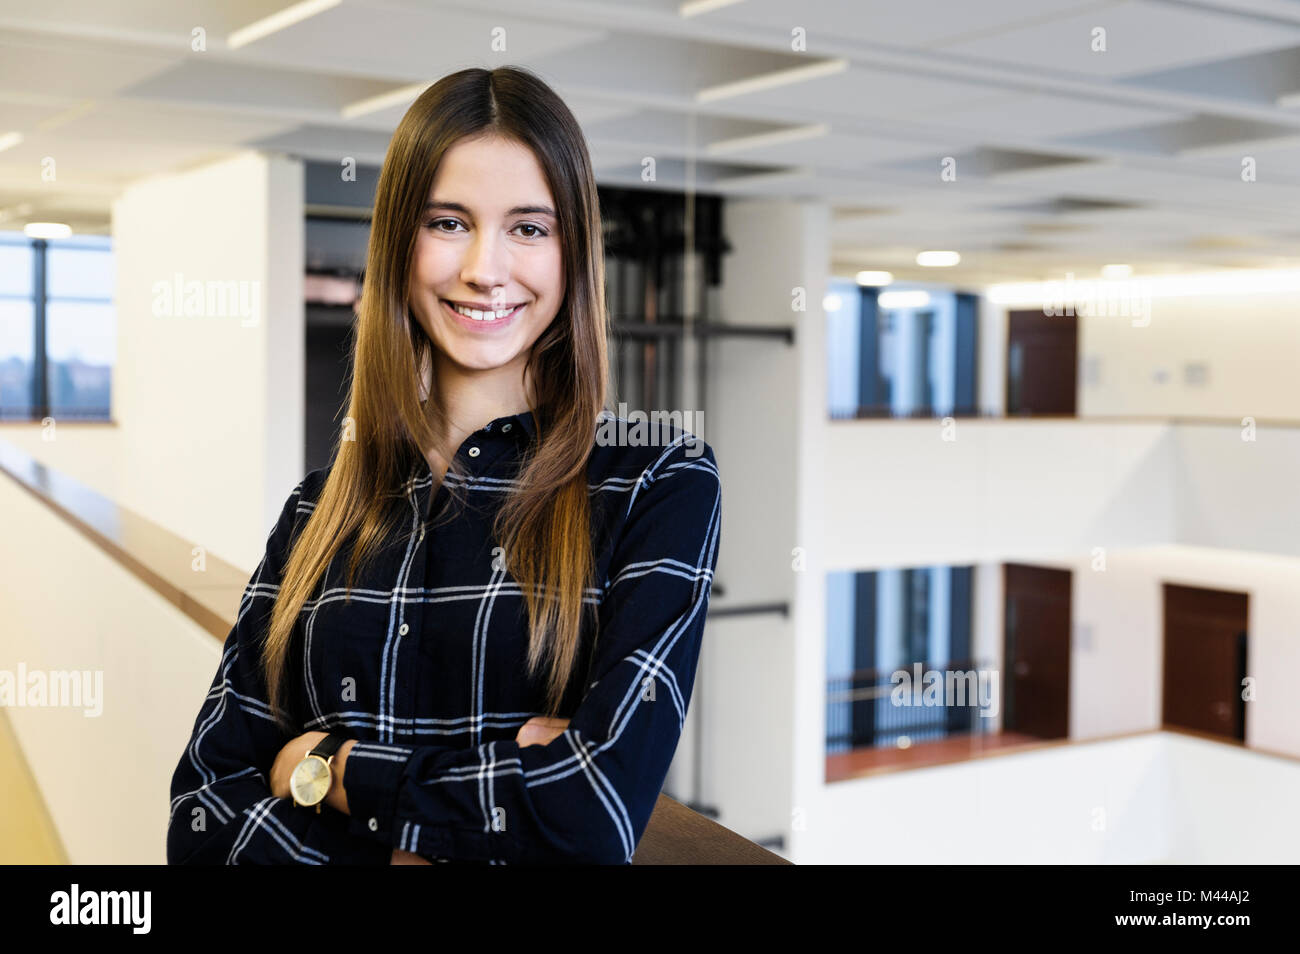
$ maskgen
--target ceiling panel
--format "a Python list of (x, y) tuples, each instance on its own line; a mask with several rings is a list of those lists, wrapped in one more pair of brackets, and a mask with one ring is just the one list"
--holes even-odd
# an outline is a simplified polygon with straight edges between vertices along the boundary
[(955, 2), (951, 0), (858, 0), (803, 0), (794, 6), (787, 0), (748, 0), (701, 15), (698, 19), (708, 22), (771, 29), (787, 37), (795, 24), (805, 29), (810, 51), (814, 51), (820, 37), (834, 37), (837, 43), (871, 44), (894, 47), (926, 47), (984, 35), (1031, 20), (1049, 19), (1072, 10), (1105, 5), (1099, 0), (979, 0), (975, 2)]
[(854, 121), (889, 119), (924, 121), (935, 111), (952, 112), (1005, 92), (1005, 88), (966, 81), (927, 77), (852, 64), (844, 72), (748, 94), (732, 101), (750, 110), (763, 109), (811, 122), (823, 117)]
[(191, 59), (122, 90), (122, 96), (139, 99), (238, 107), (250, 112), (313, 115), (340, 118), (343, 107), (357, 101), (391, 91), (395, 87), (389, 82), (348, 76), (287, 70), (217, 59)]
[(174, 0), (114, 0), (110, 3), (99, 0), (41, 0), (40, 4), (5, 2), (0, 7), (0, 27), (64, 33), (74, 28), (87, 36), (114, 37), (124, 40), (149, 37), (168, 38), (184, 51), (188, 51), (193, 28), (202, 26), (209, 40), (223, 41), (228, 33), (290, 6), (287, 0), (213, 0), (179, 3)]
[(959, 109), (937, 109), (930, 112), (928, 118), (954, 128), (982, 131), (986, 134), (993, 129), (1003, 136), (1042, 139), (1070, 135), (1079, 135), (1144, 124), (1168, 122), (1188, 115), (1170, 110), (1114, 103), (1060, 95), (1016, 93), (997, 95), (979, 102), (963, 104)]
[(614, 33), (573, 53), (540, 58), (533, 66), (555, 81), (581, 89), (599, 90), (606, 94), (620, 93), (645, 100), (655, 99), (694, 103), (697, 93), (713, 87), (749, 80), (779, 71), (805, 67), (819, 58), (785, 52), (642, 34)]
[[(1027, 68), (1044, 69), (1057, 76), (1069, 74), (1113, 78), (1206, 62), (1238, 55), (1300, 45), (1300, 24), (1291, 25), (1194, 7), (1148, 0), (1127, 0), (1116, 4), (1097, 7), (1079, 14), (1035, 22), (944, 45), (944, 49), (953, 54)], [(1106, 51), (1092, 51), (1093, 29), (1105, 29)]]
[(239, 49), (241, 56), (268, 65), (393, 79), (395, 84), (433, 81), (458, 69), (474, 66), (488, 68), (510, 64), (525, 65), (599, 42), (606, 33), (587, 24), (560, 24), (516, 13), (494, 13), (469, 7), (423, 2), (398, 3), (393, 0), (347, 0), (341, 5)]
[(166, 70), (184, 57), (185, 52), (163, 53), (139, 48), (123, 49), (107, 43), (77, 38), (3, 30), (0, 34), (0, 91), (16, 93), (32, 92), (48, 97), (105, 97)]
[[(460, 67), (518, 64), (535, 70), (560, 93), (583, 127), (601, 183), (816, 200), (845, 210), (832, 229), (835, 258), (894, 248), (905, 268), (920, 245), (952, 245), (970, 255), (952, 274), (1049, 267), (1117, 254), (1149, 260), (1199, 261), (1300, 251), (1300, 107), (1279, 107), (1277, 97), (1300, 85), (1300, 3), (1295, 0), (914, 0), (909, 2), (748, 0), (682, 19), (677, 0), (578, 0), (547, 4), (510, 0), (352, 0), (236, 50), (226, 48), (228, 34), (293, 1), (53, 0), (37, 5), (12, 1), (0, 11), (0, 133), (21, 132), (24, 140), (0, 153), (0, 219), (27, 203), (83, 223), (106, 217), (113, 194), (140, 176), (191, 166), (247, 147), (336, 163), (342, 155), (378, 165), (415, 92), (387, 107), (345, 120), (342, 108), (372, 96), (423, 86)], [(848, 61), (843, 72), (698, 103), (697, 92), (818, 63), (834, 55)], [(33, 169), (46, 154), (59, 161), (57, 183), (34, 182)], [(958, 157), (958, 182), (941, 182), (937, 163), (944, 156)], [(199, 23), (209, 32), (206, 52), (190, 50), (189, 31)], [(1107, 28), (1108, 52), (1087, 49), (1093, 25)], [(656, 156), (658, 182), (641, 181), (641, 159)], [(1257, 161), (1256, 182), (1239, 178), (1243, 153)], [(808, 52), (790, 49), (794, 26), (806, 29)], [(820, 126), (826, 130), (803, 138), (771, 138)]]

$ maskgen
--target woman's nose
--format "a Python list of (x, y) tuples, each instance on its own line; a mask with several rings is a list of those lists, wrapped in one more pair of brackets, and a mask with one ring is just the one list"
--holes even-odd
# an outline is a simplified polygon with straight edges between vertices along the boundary
[(463, 265), (462, 278), (467, 284), (485, 288), (493, 288), (504, 284), (508, 267), (508, 254), (500, 237), (481, 231), (467, 251)]

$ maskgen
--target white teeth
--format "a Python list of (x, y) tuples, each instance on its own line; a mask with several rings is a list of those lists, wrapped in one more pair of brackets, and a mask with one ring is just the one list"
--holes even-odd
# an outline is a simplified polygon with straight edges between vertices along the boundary
[(512, 313), (516, 309), (510, 308), (497, 311), (482, 311), (465, 307), (454, 303), (452, 306), (458, 313), (479, 321), (488, 321), (502, 318)]

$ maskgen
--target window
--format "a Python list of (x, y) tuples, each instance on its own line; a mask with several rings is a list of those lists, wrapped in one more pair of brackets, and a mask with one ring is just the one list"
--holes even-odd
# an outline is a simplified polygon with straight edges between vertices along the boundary
[(971, 673), (978, 669), (972, 659), (973, 566), (935, 566), (828, 573), (827, 579), (827, 753), (862, 747), (899, 745), (984, 730), (975, 717), (980, 701), (976, 693), (955, 704), (926, 705), (896, 704), (895, 689), (904, 683), (894, 675), (901, 670), (909, 676), (934, 672)]
[(976, 298), (972, 295), (939, 289), (909, 289), (916, 300), (893, 304), (894, 286), (886, 290), (833, 281), (827, 303), (829, 407), (831, 417), (937, 417), (976, 414)]
[(110, 418), (111, 374), (115, 358), (114, 262), (108, 237), (80, 236), (58, 240), (31, 239), (19, 232), (0, 232), (0, 419), (40, 420), (46, 417), (101, 420)]

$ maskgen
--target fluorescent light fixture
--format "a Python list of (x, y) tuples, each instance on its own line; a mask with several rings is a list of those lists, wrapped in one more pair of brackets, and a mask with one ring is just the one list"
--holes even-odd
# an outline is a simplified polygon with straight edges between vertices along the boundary
[(840, 297), (833, 293), (827, 293), (823, 299), (823, 309), (828, 312), (835, 312), (839, 311), (842, 305), (842, 301)]
[(1108, 279), (1121, 279), (1130, 277), (1133, 272), (1132, 266), (1127, 264), (1108, 264), (1102, 267), (1101, 272), (1102, 277)]
[(689, 0), (680, 4), (678, 12), (681, 17), (686, 18), (703, 14), (721, 8), (743, 2), (743, 0)]
[(342, 0), (302, 0), (304, 1), (281, 10), (233, 32), (227, 37), (226, 44), (229, 49), (236, 49), (303, 21), (324, 11), (339, 5)]
[(857, 273), (855, 277), (855, 281), (859, 286), (870, 287), (877, 287), (889, 285), (893, 280), (893, 274), (887, 271), (878, 271), (864, 270)]
[(1062, 157), (1059, 162), (1051, 162), (1001, 170), (987, 174), (986, 178), (992, 181), (1013, 181), (1040, 177), (1045, 178), (1062, 174), (1074, 174), (1082, 172), (1092, 172), (1118, 166), (1117, 160), (1100, 158), (1096, 159), (1078, 159)]
[(1296, 91), (1280, 95), (1276, 99), (1276, 105), (1281, 108), (1291, 108), (1300, 106), (1300, 91)]
[(23, 135), (16, 131), (11, 131), (0, 136), (0, 151), (4, 151), (17, 145), (23, 141)]
[(696, 101), (702, 103), (738, 96), (835, 74), (847, 70), (848, 62), (844, 57), (778, 70), (747, 79), (706, 88), (698, 91), (695, 97)]
[(918, 308), (927, 306), (931, 302), (930, 294), (923, 290), (913, 290), (909, 291), (896, 291), (880, 293), (877, 299), (878, 306), (883, 309), (893, 309)]
[(926, 250), (917, 254), (915, 262), (918, 266), (929, 267), (948, 267), (958, 264), (961, 258), (959, 252), (946, 250)]
[(1097, 294), (1099, 284), (1104, 285), (1103, 291), (1112, 296), (1128, 294), (1155, 297), (1173, 297), (1207, 295), (1236, 295), (1256, 293), (1300, 292), (1300, 269), (1244, 269), (1197, 273), (1161, 275), (1110, 282), (1076, 280), (1069, 273), (1064, 281), (1013, 283), (990, 285), (986, 290), (987, 297), (996, 304), (1015, 305), (1036, 305), (1064, 300), (1075, 301)]
[(723, 140), (710, 144), (705, 149), (706, 154), (714, 155), (781, 144), (824, 136), (829, 133), (829, 124), (813, 124), (765, 133)]
[(1237, 140), (1225, 143), (1210, 143), (1187, 147), (1175, 151), (1176, 157), (1199, 158), (1207, 158), (1242, 155), (1242, 150), (1258, 147), (1275, 147), (1285, 145), (1294, 145), (1300, 142), (1300, 135), (1266, 135), (1251, 139)]
[(416, 83), (393, 90), (389, 92), (366, 98), (344, 106), (341, 112), (342, 118), (352, 118), (398, 105), (408, 104), (416, 98), (428, 87), (429, 83)]
[(72, 233), (70, 226), (61, 223), (43, 222), (34, 222), (27, 224), (24, 228), (24, 232), (29, 238), (44, 239), (56, 239), (69, 237)]
[(813, 177), (814, 171), (807, 167), (793, 167), (787, 169), (718, 178), (709, 185), (716, 189), (727, 188), (738, 189), (764, 186), (770, 184)]

